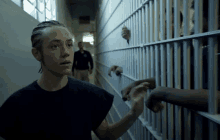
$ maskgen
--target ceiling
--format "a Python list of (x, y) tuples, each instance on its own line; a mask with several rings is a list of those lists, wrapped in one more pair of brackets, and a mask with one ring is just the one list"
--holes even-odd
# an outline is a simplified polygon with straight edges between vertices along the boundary
[(70, 9), (72, 17), (73, 18), (78, 18), (80, 16), (90, 16), (90, 19), (93, 20), (94, 20), (97, 10), (98, 5), (97, 2), (99, 0), (67, 0), (67, 1), (69, 4), (71, 8), (70, 7), (71, 11)]

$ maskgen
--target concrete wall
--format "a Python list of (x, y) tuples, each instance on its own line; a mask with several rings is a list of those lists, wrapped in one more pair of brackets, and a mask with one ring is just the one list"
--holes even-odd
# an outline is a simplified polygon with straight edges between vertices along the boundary
[[(0, 41), (1, 45), (0, 50), (0, 69), (1, 73), (0, 74), (0, 107), (6, 99), (13, 93), (19, 89), (29, 84), (35, 80), (39, 78), (40, 74), (37, 73), (40, 68), (40, 64), (33, 56), (31, 52), (32, 47), (31, 40), (30, 41), (32, 31), (34, 27), (36, 27), (39, 22), (31, 16), (10, 0), (0, 0), (0, 21), (5, 21), (0, 23)], [(66, 25), (68, 29), (72, 32), (71, 21), (71, 17), (68, 10), (67, 10), (65, 1), (57, 1), (57, 20)]]
[(39, 77), (38, 71), (40, 67), (40, 63), (34, 58), (31, 52), (32, 47), (31, 42), (31, 34), (33, 29), (39, 22), (31, 16), (24, 11), (18, 6), (10, 0), (1, 0), (0, 3), (0, 43), (1, 44), (0, 51), (0, 107), (6, 99), (13, 93), (19, 89), (29, 84), (35, 80)]
[[(40, 64), (34, 57), (31, 52), (32, 47), (31, 40), (31, 36), (32, 30), (40, 23), (20, 7), (10, 0), (0, 0), (0, 43), (1, 44), (0, 51), (0, 107), (4, 103), (7, 98), (16, 91), (28, 85), (39, 78), (40, 74), (38, 72), (40, 68)], [(58, 0), (56, 4), (57, 8), (57, 20), (62, 23), (73, 33), (72, 26), (72, 21), (70, 13), (68, 6), (64, 0)], [(0, 140), (2, 140), (1, 136)]]

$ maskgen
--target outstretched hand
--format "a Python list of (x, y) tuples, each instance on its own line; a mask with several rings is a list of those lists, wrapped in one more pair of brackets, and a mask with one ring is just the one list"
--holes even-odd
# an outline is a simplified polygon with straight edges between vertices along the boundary
[(133, 88), (144, 82), (150, 83), (149, 84), (149, 89), (152, 89), (156, 88), (156, 83), (155, 78), (149, 78), (147, 79), (136, 81), (132, 83), (123, 89), (121, 91), (123, 101), (129, 100), (128, 99), (128, 95), (132, 89)]
[(145, 106), (149, 109), (155, 113), (159, 112), (160, 111), (164, 108), (164, 105), (162, 104), (160, 99), (158, 98), (156, 98), (156, 94), (163, 92), (164, 87), (159, 87), (155, 88), (154, 90), (152, 90), (150, 95), (148, 96), (146, 101), (145, 102)]
[(132, 113), (133, 113), (137, 116), (138, 116), (143, 112), (144, 106), (144, 97), (150, 84), (147, 82), (143, 82), (145, 83), (142, 83), (139, 85), (133, 88), (132, 89), (128, 95), (128, 100), (130, 101), (131, 99), (131, 109)]
[(118, 65), (114, 65), (110, 67), (108, 71), (108, 74), (111, 78), (111, 71), (113, 71), (118, 77), (122, 72), (123, 74), (123, 70), (122, 67), (116, 66)]
[[(160, 100), (156, 99), (154, 95), (159, 91), (160, 91), (162, 87), (161, 87), (156, 88), (156, 84), (155, 80), (154, 78), (150, 78), (148, 79), (140, 80), (132, 83), (128, 86), (124, 88), (121, 92), (122, 96), (122, 98), (125, 102), (127, 100), (130, 101), (131, 99), (132, 103), (132, 110), (138, 114), (140, 115), (143, 110), (144, 106), (144, 96), (146, 93), (148, 88), (149, 89), (153, 89), (151, 93), (147, 98), (145, 103), (146, 107), (147, 107), (152, 111), (156, 113), (160, 111), (164, 108), (164, 106), (161, 102)], [(156, 89), (154, 89), (155, 87)]]

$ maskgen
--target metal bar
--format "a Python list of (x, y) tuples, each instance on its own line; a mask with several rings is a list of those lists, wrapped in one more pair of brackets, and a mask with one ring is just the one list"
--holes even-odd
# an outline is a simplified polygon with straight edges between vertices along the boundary
[[(175, 48), (174, 57), (175, 75), (175, 88), (181, 89), (181, 56), (181, 51), (179, 42), (174, 42), (174, 50)], [(182, 107), (180, 106), (175, 105), (175, 139), (177, 140), (181, 140), (182, 132), (181, 134), (182, 130), (181, 121), (182, 123), (181, 116), (181, 111)], [(181, 36), (179, 35), (180, 25), (180, 9), (180, 1), (178, 0), (174, 0), (174, 36), (175, 38)]]
[(135, 32), (134, 37), (134, 46), (138, 45), (137, 44), (136, 41), (137, 35), (136, 31), (137, 33), (136, 28), (136, 14), (134, 14), (134, 23), (133, 21), (134, 27), (134, 34)]
[[(153, 16), (154, 16), (153, 11), (154, 13), (153, 6), (153, 1), (150, 1), (150, 36), (151, 34), (150, 38), (150, 42), (153, 42), (154, 33), (153, 30), (154, 28), (153, 23), (154, 25), (153, 20), (154, 19)], [(151, 77), (154, 77), (154, 55), (153, 46), (150, 46), (150, 50), (151, 60), (150, 58), (151, 62)], [(155, 130), (156, 130), (156, 126), (155, 124), (156, 122), (155, 117), (155, 113), (153, 112), (151, 112), (152, 116), (152, 120), (153, 124), (152, 129)]]
[(141, 29), (142, 25), (141, 27), (142, 23), (142, 9), (140, 9), (139, 12), (139, 45), (142, 44), (142, 31)]
[(136, 40), (136, 45), (140, 44), (139, 43), (139, 36), (138, 25), (138, 21), (137, 23), (138, 19), (138, 15), (139, 11), (138, 10), (135, 14), (136, 20), (135, 19), (136, 24), (135, 22), (136, 26), (136, 38), (135, 42)]
[[(173, 68), (172, 59), (173, 61), (172, 47), (170, 43), (167, 43), (167, 86), (169, 87), (173, 87)], [(167, 0), (166, 3), (166, 17), (167, 33), (167, 39), (173, 38), (172, 37), (172, 30), (171, 25), (172, 25), (171, 21), (172, 15), (172, 0)], [(173, 104), (168, 103), (168, 138), (169, 140), (173, 140), (174, 138), (174, 123), (173, 112)]]
[(145, 17), (145, 7), (143, 7), (142, 10), (142, 44), (146, 43), (145, 40), (145, 35), (146, 33), (145, 30), (146, 32), (145, 28), (146, 24), (144, 23), (146, 22)]
[[(195, 81), (195, 89), (203, 88), (202, 87), (202, 47), (201, 49), (200, 44), (201, 40), (199, 39), (195, 39), (195, 45), (194, 49), (195, 55), (194, 69)], [(201, 21), (204, 20), (201, 18), (203, 18), (202, 14), (203, 10), (202, 11), (203, 5), (203, 1), (201, 0), (195, 0), (194, 3), (194, 5), (199, 5), (195, 7), (195, 34), (201, 33), (203, 31), (201, 30), (203, 26)], [(203, 140), (202, 134), (203, 128), (202, 121), (203, 123), (203, 117), (195, 113), (195, 139), (198, 140)]]
[[(149, 47), (146, 48), (147, 56), (147, 77), (150, 78), (150, 73), (151, 69), (150, 68), (150, 58)], [(151, 111), (148, 109), (147, 108), (148, 112), (148, 125), (151, 126), (152, 125), (151, 118)], [(147, 95), (149, 96), (150, 92), (149, 88), (147, 91)]]
[[(107, 6), (108, 6), (108, 2), (111, 0), (108, 0), (102, 12), (98, 12), (101, 13), (99, 18), (98, 21), (100, 21), (101, 20), (103, 16)], [(102, 3), (103, 3), (103, 2), (102, 1)]]
[(47, 19), (46, 14), (46, 0), (42, 0), (44, 1), (44, 8), (45, 6), (44, 10), (45, 20), (46, 22), (46, 17)]
[(131, 75), (130, 73), (131, 77), (134, 77), (133, 74), (134, 67), (133, 62), (134, 58), (133, 57), (133, 49), (130, 49), (130, 57), (131, 55), (130, 59), (131, 65), (130, 69)]
[[(97, 36), (100, 36), (102, 31), (104, 30), (104, 28), (108, 22), (111, 18), (112, 16), (120, 5), (122, 1), (123, 0), (120, 0), (120, 1), (114, 10), (106, 21), (105, 23), (101, 28), (100, 32), (98, 33), (99, 35)], [(121, 22), (124, 23), (124, 22), (125, 21)]]
[[(34, 4), (29, 0), (27, 0), (28, 2), (34, 6), (36, 10), (42, 14), (44, 14), (38, 9), (37, 4), (35, 7)], [(22, 1), (22, 7), (23, 5), (23, 0)], [(36, 4), (37, 2), (37, 0), (36, 0)]]
[[(217, 103), (218, 105), (217, 90), (217, 67), (218, 63), (217, 62), (217, 56), (215, 55), (217, 52), (217, 38), (215, 37), (209, 37), (208, 40), (209, 47), (208, 48), (208, 60), (209, 64), (208, 65), (209, 80), (208, 84), (209, 82), (208, 88), (209, 86), (209, 104), (208, 102), (209, 109), (209, 113), (214, 115), (217, 114)], [(208, 22), (208, 27), (209, 31), (217, 30), (218, 27), (218, 2), (219, 4), (218, 0), (211, 0), (209, 1)], [(210, 119), (209, 122), (209, 139), (216, 140), (218, 139), (218, 125), (212, 121)], [(217, 18), (215, 18), (216, 16)], [(215, 25), (216, 23), (217, 25)]]
[[(159, 26), (159, 19), (158, 21), (159, 15), (159, 1), (157, 0), (155, 0), (154, 4), (155, 8), (154, 7), (155, 14), (154, 18), (155, 22), (155, 41), (159, 40), (158, 39), (158, 30), (159, 32), (158, 28), (159, 30), (158, 24)], [(155, 66), (156, 70), (155, 74), (156, 78), (156, 86), (160, 86), (159, 69), (159, 46), (157, 45), (155, 45)], [(156, 120), (157, 124), (157, 135), (159, 135), (160, 137), (161, 133), (161, 112), (156, 114), (157, 122)]]
[(132, 56), (133, 60), (132, 59), (133, 63), (133, 70), (132, 77), (135, 77), (136, 64), (135, 63), (135, 48), (133, 48), (132, 51), (133, 55), (132, 53), (133, 57)]
[[(184, 61), (183, 59), (184, 68), (183, 66), (184, 72), (184, 89), (190, 89), (190, 57), (190, 47), (188, 41), (183, 41), (183, 53)], [(185, 139), (187, 140), (191, 140), (191, 111), (185, 108), (184, 109), (184, 119), (185, 125), (184, 123)], [(184, 26), (184, 36), (188, 36), (189, 35), (189, 31), (188, 27), (189, 23), (188, 19), (189, 15), (188, 10), (188, 0), (184, 0), (183, 2), (184, 12), (183, 22)]]
[[(209, 81), (209, 113), (213, 114), (217, 114), (217, 94), (216, 90), (217, 76), (216, 77), (217, 72), (216, 69), (217, 69), (216, 65), (217, 63), (216, 59), (217, 59), (215, 54), (217, 53), (217, 43), (215, 38), (214, 37), (210, 37), (208, 38), (209, 46)], [(209, 5), (209, 18), (208, 22), (209, 26), (209, 31), (213, 31), (213, 30), (217, 29), (214, 23), (215, 23), (217, 19), (214, 18), (219, 16), (216, 15), (215, 17), (216, 11), (215, 13), (215, 9), (216, 1), (218, 4), (218, 0), (210, 0)], [(217, 12), (217, 9), (216, 10)]]
[(138, 60), (137, 59), (137, 54), (138, 56), (137, 51), (138, 48), (136, 48), (134, 49), (135, 53), (135, 58), (134, 62), (135, 60), (134, 64), (135, 64), (134, 76), (137, 80), (137, 66), (138, 68), (137, 64), (138, 66), (137, 62)]
[[(148, 77), (147, 76), (146, 71), (147, 71), (146, 64), (146, 48), (143, 48), (143, 77), (144, 79)], [(147, 114), (147, 108), (148, 107), (144, 106), (144, 120), (147, 121), (148, 121)], [(144, 102), (145, 102), (147, 98), (147, 94), (145, 94)]]
[[(161, 86), (166, 86), (166, 71), (165, 54), (165, 48), (164, 44), (160, 44), (161, 54)], [(165, 32), (164, 33), (165, 27), (164, 29), (165, 21), (165, 17), (164, 19), (165, 15), (165, 0), (160, 0), (160, 26), (161, 36), (161, 40), (164, 40)], [(162, 111), (162, 138), (163, 140), (167, 140), (167, 117), (166, 117), (167, 115), (166, 102), (162, 102), (164, 105), (164, 109)]]
[(142, 71), (142, 66), (143, 66), (142, 62), (143, 60), (142, 53), (140, 52), (144, 51), (142, 49), (144, 48), (139, 48), (139, 79), (142, 79), (143, 72)]
[[(148, 13), (149, 9), (149, 5), (147, 4), (145, 4), (145, 21), (146, 19), (145, 24), (146, 31), (145, 29), (146, 37), (146, 43), (150, 42), (149, 41), (149, 23), (148, 25), (149, 21), (148, 23), (149, 19), (148, 21), (149, 15), (149, 11)], [(145, 73), (146, 73), (145, 77), (148, 78), (149, 76), (149, 69), (150, 71), (149, 66), (149, 51), (148, 49), (150, 48), (146, 47), (145, 50)], [(149, 109), (145, 107), (145, 114), (146, 122), (147, 120), (149, 127), (150, 125), (150, 111)], [(146, 95), (145, 96), (145, 102), (147, 98), (147, 97), (149, 94), (149, 90), (148, 90)], [(149, 132), (148, 130), (148, 132), (147, 135)]]

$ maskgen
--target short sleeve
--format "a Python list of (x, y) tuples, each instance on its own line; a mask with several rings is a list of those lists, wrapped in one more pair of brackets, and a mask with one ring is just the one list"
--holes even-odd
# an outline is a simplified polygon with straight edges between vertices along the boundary
[(94, 107), (92, 111), (91, 118), (92, 116), (92, 130), (94, 131), (99, 127), (102, 122), (106, 117), (108, 113), (111, 108), (113, 102), (114, 96), (103, 89), (99, 90), (95, 93), (94, 102), (93, 100), (94, 106)]
[(5, 139), (13, 139), (12, 136), (16, 137), (17, 136), (16, 132), (18, 131), (17, 127), (18, 117), (18, 105), (16, 101), (16, 98), (10, 97), (3, 103), (3, 104), (0, 108), (0, 136)]

